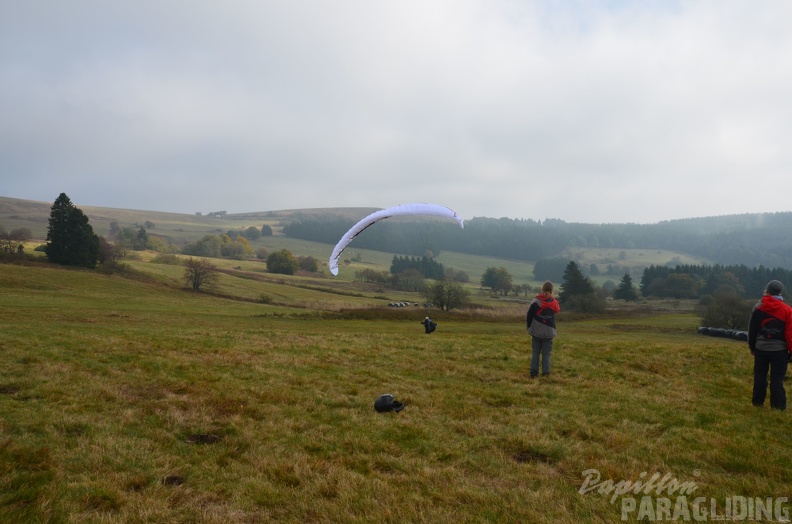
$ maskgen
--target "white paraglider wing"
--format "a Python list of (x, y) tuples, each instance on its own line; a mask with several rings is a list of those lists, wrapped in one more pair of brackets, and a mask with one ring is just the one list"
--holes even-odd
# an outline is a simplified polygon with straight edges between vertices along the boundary
[(369, 226), (383, 219), (395, 216), (406, 215), (430, 215), (443, 217), (457, 221), (461, 227), (464, 227), (462, 218), (454, 211), (444, 206), (424, 203), (412, 203), (399, 205), (375, 212), (362, 219), (348, 231), (343, 236), (334, 248), (329, 260), (329, 267), (332, 274), (337, 276), (338, 272), (338, 262), (341, 254), (348, 244), (359, 234)]

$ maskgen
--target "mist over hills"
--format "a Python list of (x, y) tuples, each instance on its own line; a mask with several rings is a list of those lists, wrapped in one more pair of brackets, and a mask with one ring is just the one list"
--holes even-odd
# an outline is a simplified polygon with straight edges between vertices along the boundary
[[(792, 268), (792, 222), (792, 212), (742, 214), (678, 219), (651, 224), (622, 223), (606, 224), (571, 223), (558, 219), (541, 220), (477, 217), (465, 220), (465, 229), (444, 220), (427, 217), (390, 219), (380, 222), (355, 239), (356, 245), (363, 248), (420, 256), (428, 252), (450, 251), (515, 260), (533, 261), (556, 256), (571, 248), (659, 249), (680, 252), (708, 260), (713, 264)], [(242, 228), (265, 223), (275, 226), (276, 232), (293, 238), (333, 244), (358, 220), (376, 209), (370, 208), (339, 208), (279, 210), (232, 214), (221, 213), (187, 214), (82, 206), (76, 203), (87, 215), (98, 234), (105, 234), (113, 220), (122, 225), (142, 225), (147, 221), (157, 222), (156, 233), (179, 245), (202, 233)], [(0, 197), (0, 226), (8, 230), (26, 226), (39, 238), (45, 238), (51, 203)]]

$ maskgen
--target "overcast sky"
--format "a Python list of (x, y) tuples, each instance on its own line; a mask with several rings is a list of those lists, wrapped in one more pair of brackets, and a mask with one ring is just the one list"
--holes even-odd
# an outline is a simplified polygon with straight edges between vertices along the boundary
[(594, 223), (651, 222), (676, 218), (790, 210), (792, 170), (792, 1), (711, 1), (325, 0), (137, 0), (133, 2), (6, 0), (0, 3), (0, 196), (52, 202), (63, 191), (78, 205), (193, 213), (223, 210), (233, 213), (315, 207), (383, 207), (410, 202), (430, 202), (452, 207), (465, 219), (481, 216)]

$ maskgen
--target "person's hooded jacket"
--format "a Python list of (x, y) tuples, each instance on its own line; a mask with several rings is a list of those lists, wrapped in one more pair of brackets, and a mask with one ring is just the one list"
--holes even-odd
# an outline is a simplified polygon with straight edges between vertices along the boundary
[(530, 335), (538, 338), (551, 339), (556, 336), (555, 314), (559, 312), (560, 308), (557, 300), (552, 297), (546, 297), (542, 294), (535, 297), (531, 302), (528, 309), (526, 320), (528, 332)]
[(764, 295), (759, 303), (754, 307), (750, 320), (748, 338), (749, 347), (751, 350), (776, 351), (786, 350), (792, 352), (792, 308), (781, 299), (770, 295)]

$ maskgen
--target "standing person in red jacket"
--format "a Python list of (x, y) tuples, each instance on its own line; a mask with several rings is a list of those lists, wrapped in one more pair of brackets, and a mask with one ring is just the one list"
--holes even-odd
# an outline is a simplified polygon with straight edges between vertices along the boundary
[(536, 296), (529, 305), (526, 319), (528, 332), (532, 338), (532, 356), (530, 368), (530, 375), (532, 379), (538, 375), (540, 354), (542, 362), (542, 375), (547, 377), (550, 373), (550, 355), (554, 339), (556, 335), (555, 314), (559, 312), (560, 308), (557, 300), (553, 298), (553, 284), (547, 280), (542, 287), (542, 293)]
[(786, 410), (786, 395), (783, 382), (787, 370), (790, 352), (792, 348), (792, 307), (784, 303), (782, 296), (783, 284), (776, 280), (770, 280), (760, 302), (756, 304), (752, 312), (749, 325), (748, 344), (754, 359), (754, 380), (752, 402), (754, 406), (763, 406), (766, 394), (768, 369), (770, 373), (770, 404), (773, 409)]

